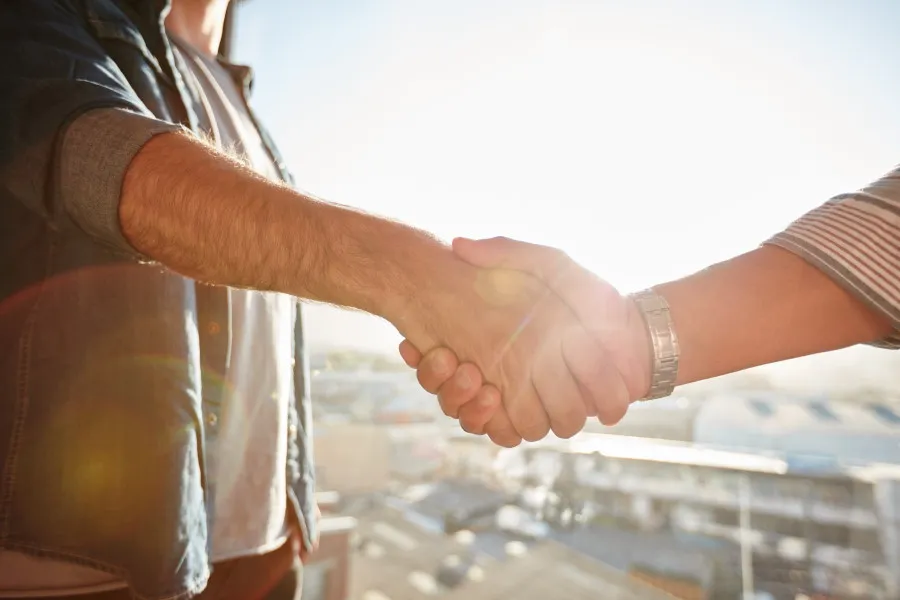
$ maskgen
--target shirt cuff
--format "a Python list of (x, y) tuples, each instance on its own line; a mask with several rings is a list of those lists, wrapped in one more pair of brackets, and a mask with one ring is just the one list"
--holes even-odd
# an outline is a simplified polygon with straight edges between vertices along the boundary
[(139, 258), (144, 258), (128, 242), (121, 230), (118, 211), (123, 182), (128, 166), (142, 147), (157, 134), (182, 131), (183, 127), (148, 117), (120, 108), (102, 108), (87, 112), (75, 119), (64, 131), (59, 150), (56, 187), (67, 213), (80, 228), (97, 241), (121, 253)]
[(780, 247), (802, 257), (871, 308), (890, 320), (896, 332), (872, 345), (892, 349), (900, 349), (900, 248), (900, 171), (895, 171), (880, 180), (855, 193), (838, 196), (805, 215), (765, 243)]

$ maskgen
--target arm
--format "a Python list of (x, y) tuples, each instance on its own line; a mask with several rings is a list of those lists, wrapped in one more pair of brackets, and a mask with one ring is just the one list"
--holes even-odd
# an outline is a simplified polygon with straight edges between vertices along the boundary
[[(678, 385), (765, 364), (864, 343), (896, 348), (895, 333), (900, 326), (900, 183), (893, 173), (856, 193), (837, 197), (802, 218), (760, 248), (680, 280), (654, 286), (669, 303), (681, 350)], [(552, 249), (498, 239), (476, 242), (460, 240), (455, 244), (459, 254), (474, 264), (489, 267), (519, 268), (532, 272), (553, 288), (618, 359), (620, 365), (650, 364), (645, 325), (632, 304), (623, 322), (627, 333), (611, 325), (605, 307), (620, 301), (619, 294)], [(408, 364), (419, 367), (419, 378), (438, 392), (444, 408), (471, 422), (483, 423), (491, 418), (469, 401), (471, 394), (446, 383), (456, 358), (436, 349), (420, 363), (421, 355), (406, 342), (402, 352)], [(647, 373), (631, 372), (631, 389), (646, 390)], [(435, 358), (441, 358), (445, 370), (435, 368)]]
[(794, 254), (774, 246), (765, 246), (705, 270), (684, 279), (656, 286), (669, 303), (681, 348), (678, 385), (702, 380), (756, 366), (879, 340), (893, 332), (891, 322), (845, 289), (821, 270)]
[(239, 287), (286, 292), (299, 297), (361, 309), (389, 319), (428, 345), (435, 343), (431, 331), (417, 323), (406, 324), (403, 317), (416, 309), (416, 285), (427, 279), (429, 265), (441, 263), (449, 280), (466, 280), (472, 270), (455, 258), (446, 246), (422, 231), (338, 205), (326, 203), (264, 178), (186, 134), (175, 133), (157, 136), (139, 150), (126, 171), (118, 211), (124, 237), (139, 253), (196, 280)]
[(891, 337), (900, 327), (900, 182), (897, 170), (854, 193), (840, 195), (797, 220), (759, 249), (677, 282), (660, 285), (657, 289), (668, 299), (683, 347), (679, 383), (686, 383), (758, 365), (865, 343), (896, 347)]

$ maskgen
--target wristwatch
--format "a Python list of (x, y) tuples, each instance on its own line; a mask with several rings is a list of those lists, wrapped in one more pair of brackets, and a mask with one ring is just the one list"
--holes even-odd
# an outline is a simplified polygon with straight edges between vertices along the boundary
[(671, 395), (676, 383), (680, 354), (678, 340), (668, 304), (664, 297), (651, 288), (630, 295), (645, 322), (652, 349), (651, 370), (651, 381), (649, 391), (642, 401), (657, 399)]

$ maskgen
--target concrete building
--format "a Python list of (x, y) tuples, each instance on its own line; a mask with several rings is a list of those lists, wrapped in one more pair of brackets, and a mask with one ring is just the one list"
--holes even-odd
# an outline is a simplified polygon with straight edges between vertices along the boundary
[(900, 407), (888, 402), (869, 401), (864, 403), (834, 402), (826, 398), (793, 396), (771, 392), (742, 392), (738, 394), (721, 394), (708, 397), (694, 419), (694, 441), (701, 444), (727, 447), (755, 452), (773, 452), (800, 460), (847, 464), (890, 463), (900, 464)]
[(497, 493), (472, 485), (446, 482), (414, 492), (410, 498), (396, 498), (384, 505), (376, 505), (355, 514), (359, 522), (359, 543), (354, 558), (350, 596), (355, 600), (424, 600), (435, 597), (447, 600), (548, 600), (666, 600), (668, 596), (628, 575), (609, 568), (585, 555), (550, 539), (526, 543), (498, 532), (461, 530), (451, 536), (435, 526), (434, 511), (440, 512), (442, 507), (477, 506)]
[(341, 514), (338, 510), (340, 498), (335, 492), (317, 494), (317, 502), (322, 512), (322, 518), (319, 523), (320, 543), (318, 550), (310, 556), (304, 567), (302, 600), (349, 600), (349, 593), (352, 538), (357, 527), (356, 519)]
[[(564, 535), (559, 540), (580, 546), (585, 553), (595, 546), (595, 556), (628, 571), (637, 566), (692, 582), (725, 598), (744, 587), (767, 591), (775, 597), (793, 598), (795, 593), (821, 594), (825, 597), (879, 599), (900, 598), (900, 466), (883, 464), (857, 465), (798, 465), (783, 456), (742, 453), (680, 443), (612, 436), (590, 435), (571, 440), (549, 440), (505, 453), (500, 467), (525, 486), (544, 486), (550, 490), (543, 516), (556, 521), (570, 509), (587, 533)], [(578, 539), (586, 535), (588, 539), (620, 539), (614, 544), (586, 543)], [(629, 564), (616, 562), (628, 555)], [(612, 537), (610, 530), (626, 531)]]
[(391, 477), (392, 446), (389, 432), (386, 427), (371, 424), (349, 423), (316, 423), (314, 438), (314, 451), (318, 485), (323, 489), (333, 490), (342, 494), (359, 494), (384, 490), (388, 487)]
[(333, 490), (343, 494), (360, 494), (387, 490), (393, 482), (415, 482), (434, 478), (444, 468), (447, 444), (443, 429), (436, 423), (415, 423), (399, 425), (372, 424), (349, 422), (326, 422), (316, 423), (314, 439), (314, 447), (318, 480), (323, 489)]

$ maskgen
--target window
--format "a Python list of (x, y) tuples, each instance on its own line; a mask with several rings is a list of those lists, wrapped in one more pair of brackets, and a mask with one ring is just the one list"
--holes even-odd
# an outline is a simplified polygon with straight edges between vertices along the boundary
[(817, 419), (824, 421), (839, 421), (837, 416), (824, 402), (818, 401), (809, 403), (809, 409)]
[(761, 417), (771, 417), (775, 411), (771, 404), (765, 401), (757, 399), (752, 399), (747, 401), (754, 412)]
[(876, 403), (870, 405), (871, 410), (882, 420), (891, 425), (900, 425), (900, 416), (894, 410), (894, 409), (884, 404)]

